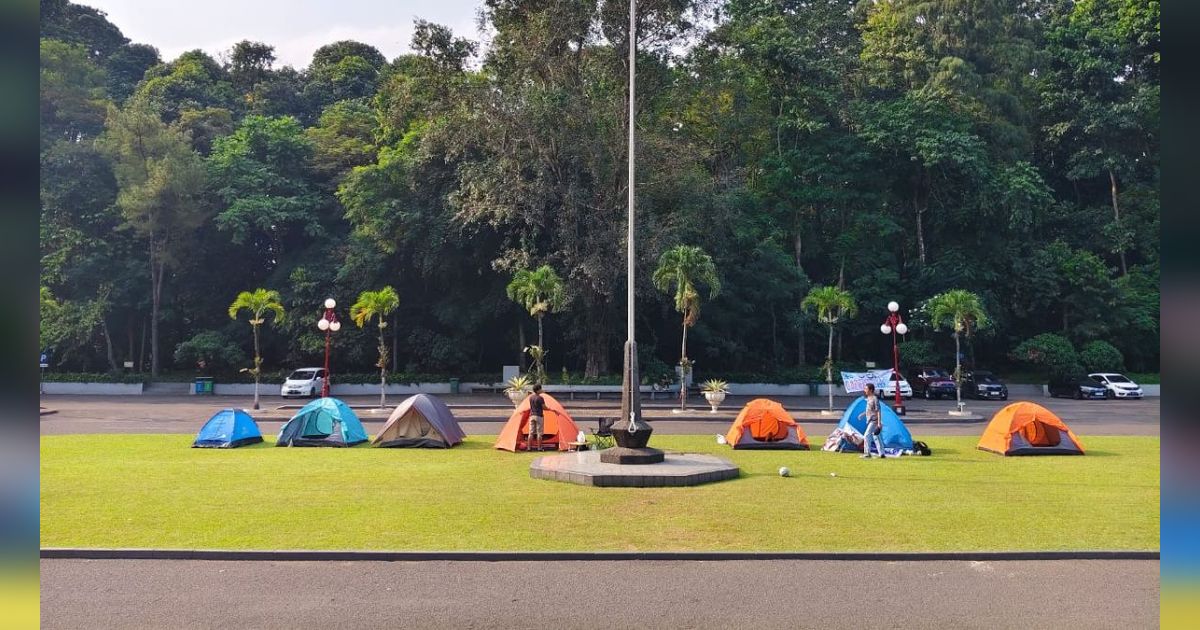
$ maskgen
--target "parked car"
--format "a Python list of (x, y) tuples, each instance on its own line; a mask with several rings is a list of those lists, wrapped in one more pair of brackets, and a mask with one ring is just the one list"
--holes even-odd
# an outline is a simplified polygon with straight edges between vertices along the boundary
[(294, 397), (314, 397), (322, 391), (326, 371), (322, 368), (311, 367), (298, 369), (288, 376), (281, 387), (281, 397), (285, 398)]
[(963, 395), (979, 399), (1008, 400), (1008, 387), (989, 371), (977, 370), (963, 372)]
[(1093, 373), (1088, 376), (1098, 381), (1106, 387), (1107, 398), (1137, 398), (1139, 399), (1143, 397), (1143, 390), (1139, 385), (1120, 373)]
[(917, 368), (917, 375), (912, 384), (913, 394), (922, 396), (926, 399), (956, 398), (956, 384), (948, 371), (940, 368), (924, 366)]
[(899, 381), (900, 393), (903, 399), (908, 400), (913, 397), (913, 391), (909, 382), (905, 380), (902, 374), (899, 374), (893, 370), (892, 377), (881, 389), (878, 396), (885, 401), (895, 399), (896, 383), (896, 377), (899, 376)]
[(1085, 375), (1078, 375), (1052, 378), (1048, 385), (1048, 390), (1051, 397), (1057, 396), (1070, 397), (1077, 399), (1106, 399), (1108, 391), (1107, 387), (1097, 380)]

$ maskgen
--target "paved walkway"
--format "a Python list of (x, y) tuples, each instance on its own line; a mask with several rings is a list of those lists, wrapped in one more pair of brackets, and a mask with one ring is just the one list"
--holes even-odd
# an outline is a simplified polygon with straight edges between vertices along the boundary
[[(46, 395), (41, 398), (41, 406), (57, 412), (40, 418), (41, 434), (106, 433), (194, 433), (216, 409), (224, 407), (250, 408), (253, 399), (246, 397), (143, 396), (129, 397)], [(1135, 401), (1081, 401), (1045, 398), (1036, 401), (1058, 414), (1080, 435), (1160, 435), (1160, 405), (1158, 397)], [(646, 414), (659, 434), (723, 434), (745, 399), (731, 398), (717, 414), (709, 414), (702, 406), (682, 420), (662, 403), (647, 404)], [(442, 396), (451, 405), (469, 435), (496, 435), (512, 407), (499, 395)], [(950, 422), (947, 412), (955, 407), (953, 401), (910, 401), (913, 418), (909, 427), (918, 435), (980, 435), (984, 425), (979, 422)], [(827, 435), (836, 425), (837, 417), (821, 417), (816, 410), (824, 405), (824, 398), (785, 397), (778, 400), (794, 411), (809, 435)], [(564, 403), (581, 427), (593, 427), (598, 418), (618, 415), (619, 401), (577, 401)], [(264, 396), (261, 410), (254, 413), (264, 433), (276, 433), (293, 409), (278, 409), (281, 405), (297, 403)], [(370, 432), (387, 418), (391, 410), (360, 409), (360, 415)], [(967, 407), (987, 419), (1005, 403), (971, 400)], [(379, 403), (376, 397), (347, 397), (349, 404), (368, 406)], [(939, 420), (935, 425), (915, 422), (920, 416)], [(389, 397), (389, 404), (398, 404), (404, 397)], [(835, 399), (835, 405), (845, 405), (850, 399)]]
[(50, 628), (388, 628), (946, 628), (1153, 628), (1158, 626), (1159, 561), (879, 562), (862, 561), (650, 562), (255, 562), (88, 560), (42, 560), (41, 565), (42, 628)]

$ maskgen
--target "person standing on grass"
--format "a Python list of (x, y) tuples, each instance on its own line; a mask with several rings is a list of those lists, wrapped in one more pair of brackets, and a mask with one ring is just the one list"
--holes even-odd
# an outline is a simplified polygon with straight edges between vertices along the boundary
[(873, 439), (880, 458), (886, 458), (879, 435), (882, 429), (882, 418), (880, 410), (880, 404), (875, 391), (875, 384), (867, 383), (864, 388), (866, 396), (866, 409), (859, 417), (865, 417), (867, 423), (864, 435), (863, 453), (862, 458), (870, 458), (870, 447)]
[(529, 406), (527, 450), (534, 450), (533, 445), (536, 439), (536, 450), (542, 451), (542, 434), (544, 423), (544, 399), (541, 393), (542, 387), (540, 383), (534, 385), (531, 393), (529, 397)]

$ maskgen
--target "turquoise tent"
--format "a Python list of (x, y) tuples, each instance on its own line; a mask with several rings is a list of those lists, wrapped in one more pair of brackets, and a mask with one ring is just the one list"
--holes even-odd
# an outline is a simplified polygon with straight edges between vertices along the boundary
[(250, 444), (263, 442), (261, 432), (251, 416), (243, 410), (237, 410), (230, 408), (221, 410), (211, 417), (203, 426), (199, 432), (193, 444), (193, 448), (233, 448)]
[[(899, 417), (887, 404), (880, 400), (880, 412), (883, 423), (883, 428), (879, 436), (885, 450), (890, 449), (896, 449), (902, 451), (910, 451), (914, 448), (911, 434)], [(861, 396), (847, 407), (836, 429), (844, 429), (848, 426), (861, 435), (866, 430), (866, 422), (864, 414), (866, 407), (866, 398)], [(844, 448), (857, 449), (858, 447), (847, 443), (844, 439), (837, 450)]]
[(367, 441), (367, 435), (360, 421), (347, 404), (335, 398), (327, 397), (314, 400), (307, 404), (282, 427), (276, 441), (276, 446), (317, 446), (348, 447)]

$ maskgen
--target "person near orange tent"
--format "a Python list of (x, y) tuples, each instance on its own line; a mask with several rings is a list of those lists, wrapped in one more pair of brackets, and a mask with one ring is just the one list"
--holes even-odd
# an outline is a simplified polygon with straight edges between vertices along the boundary
[(545, 403), (541, 393), (542, 387), (539, 382), (533, 386), (531, 394), (529, 398), (530, 406), (530, 410), (528, 420), (528, 434), (527, 445), (530, 450), (535, 450), (534, 444), (536, 443), (536, 450), (540, 452), (542, 449), (542, 440), (544, 421), (544, 411)]
[(886, 458), (879, 435), (882, 430), (882, 416), (880, 410), (880, 404), (875, 391), (875, 384), (867, 383), (864, 388), (866, 396), (866, 406), (864, 411), (859, 417), (865, 417), (867, 422), (864, 434), (863, 452), (862, 458), (867, 459), (871, 457), (870, 448), (873, 441), (880, 458)]

